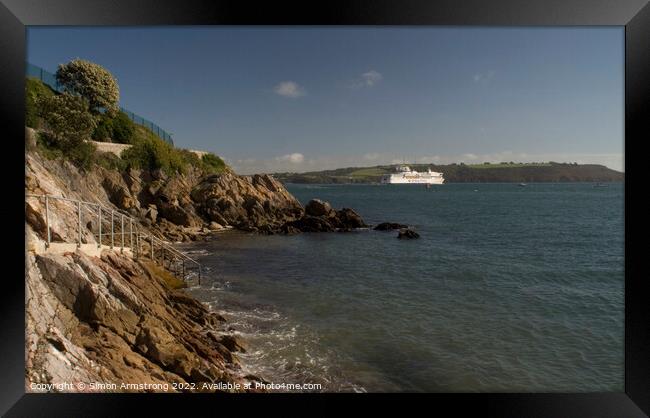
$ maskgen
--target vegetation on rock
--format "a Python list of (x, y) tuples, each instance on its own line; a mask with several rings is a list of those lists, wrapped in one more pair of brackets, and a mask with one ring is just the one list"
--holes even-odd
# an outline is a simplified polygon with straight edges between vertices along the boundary
[(132, 168), (154, 170), (159, 169), (170, 175), (175, 172), (184, 173), (187, 165), (183, 159), (181, 152), (168, 143), (158, 137), (150, 131), (138, 126), (136, 130), (137, 133), (133, 141), (133, 146), (122, 153), (121, 157), (126, 163), (128, 167)]
[(223, 172), (227, 170), (227, 166), (223, 160), (219, 157), (211, 153), (209, 153), (202, 156), (201, 160), (204, 166), (204, 171), (214, 173), (219, 173)]
[(80, 167), (87, 168), (92, 164), (95, 152), (95, 146), (91, 143), (85, 141), (96, 126), (95, 118), (88, 112), (88, 106), (83, 98), (66, 94), (43, 96), (38, 99), (37, 103), (38, 113), (45, 125), (45, 129), (42, 135), (39, 135), (38, 144), (46, 156), (53, 157), (65, 156)]
[(40, 99), (52, 97), (55, 93), (52, 89), (37, 79), (31, 77), (27, 77), (25, 83), (25, 102), (26, 106), (25, 121), (26, 126), (36, 129), (41, 128), (42, 123), (39, 114), (37, 103)]

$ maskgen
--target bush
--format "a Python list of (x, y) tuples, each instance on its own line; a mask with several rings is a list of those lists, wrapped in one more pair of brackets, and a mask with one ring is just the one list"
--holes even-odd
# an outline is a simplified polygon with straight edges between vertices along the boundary
[(67, 94), (63, 94), (39, 98), (37, 102), (38, 114), (42, 118), (46, 125), (46, 134), (52, 143), (56, 144), (57, 147), (64, 151), (70, 150), (78, 146), (90, 137), (96, 126), (96, 120), (89, 112), (87, 102), (80, 97)]
[(92, 142), (83, 141), (72, 149), (68, 150), (66, 156), (77, 166), (86, 170), (90, 168), (95, 161), (96, 147)]
[(47, 136), (41, 134), (37, 136), (37, 149), (45, 158), (50, 159), (59, 159), (64, 157), (63, 153), (56, 145), (51, 142)]
[(96, 141), (103, 142), (112, 142), (112, 119), (107, 116), (103, 116), (99, 118), (99, 121), (92, 135), (92, 139)]
[(152, 170), (160, 169), (170, 175), (177, 173), (186, 173), (190, 167), (195, 167), (207, 174), (213, 174), (220, 173), (229, 169), (222, 159), (213, 154), (207, 154), (200, 158), (194, 153), (188, 150), (176, 148), (159, 137), (148, 129), (141, 126), (135, 126), (135, 130), (132, 142), (133, 146), (122, 152), (121, 157), (124, 165), (122, 169), (130, 167), (134, 168)]
[(153, 170), (160, 169), (168, 174), (181, 173), (185, 172), (186, 164), (180, 151), (150, 132), (142, 136), (137, 136), (132, 147), (122, 152), (121, 157), (126, 163), (128, 167)]
[(110, 115), (114, 115), (118, 112), (119, 92), (119, 87), (116, 80), (110, 72), (100, 65), (87, 61), (79, 59), (75, 59), (66, 64), (59, 65), (56, 75), (57, 80), (68, 93), (81, 96), (88, 101), (91, 112), (98, 113), (103, 109)]
[(202, 168), (202, 162), (198, 155), (193, 152), (186, 149), (177, 149), (177, 150), (181, 157), (185, 165), (192, 166), (198, 168)]
[(45, 135), (38, 135), (37, 142), (37, 149), (46, 159), (65, 159), (69, 160), (78, 167), (85, 169), (89, 169), (96, 160), (96, 146), (89, 142), (83, 141), (72, 148), (64, 149), (61, 148), (59, 143), (53, 141), (51, 136)]
[(129, 118), (125, 113), (120, 111), (117, 115), (112, 121), (112, 136), (113, 142), (128, 144), (132, 143), (135, 131), (135, 125)]
[(109, 115), (102, 115), (96, 129), (93, 133), (92, 138), (95, 140), (105, 142), (113, 142), (127, 144), (134, 143), (135, 125), (128, 117), (125, 113), (120, 111), (114, 118)]
[(96, 164), (110, 170), (116, 170), (122, 172), (124, 171), (129, 167), (126, 161), (114, 154), (109, 152), (101, 152), (96, 154), (95, 159)]
[(220, 173), (226, 171), (227, 167), (224, 161), (219, 157), (211, 153), (203, 155), (201, 159), (203, 164), (203, 168), (206, 172), (215, 174)]
[(39, 115), (37, 104), (38, 100), (44, 98), (54, 96), (54, 91), (39, 80), (28, 76), (25, 83), (25, 102), (26, 106), (25, 123), (26, 126), (36, 129), (40, 128), (41, 122)]

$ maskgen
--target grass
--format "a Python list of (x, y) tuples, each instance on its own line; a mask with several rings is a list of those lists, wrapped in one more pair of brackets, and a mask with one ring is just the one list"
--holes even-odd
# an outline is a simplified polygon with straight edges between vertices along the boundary
[(380, 176), (387, 173), (388, 172), (384, 169), (376, 167), (370, 167), (368, 168), (364, 168), (356, 170), (350, 173), (349, 176), (354, 177)]
[(466, 166), (475, 169), (483, 169), (506, 168), (510, 168), (531, 167), (544, 167), (553, 165), (548, 163), (491, 163), (487, 164), (483, 163), (484, 164), (470, 164)]

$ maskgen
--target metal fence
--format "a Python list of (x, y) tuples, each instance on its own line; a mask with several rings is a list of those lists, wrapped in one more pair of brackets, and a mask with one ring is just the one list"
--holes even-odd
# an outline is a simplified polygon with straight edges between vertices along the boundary
[[(26, 68), (26, 74), (27, 76), (36, 78), (53, 89), (58, 92), (63, 92), (63, 87), (57, 80), (55, 75), (41, 68), (30, 63), (27, 63)], [(126, 114), (134, 123), (142, 126), (148, 129), (173, 146), (173, 140), (171, 134), (167, 132), (151, 121), (128, 110), (120, 106), (120, 110)]]
[[(50, 223), (51, 202), (55, 200), (66, 202), (77, 214), (78, 219), (76, 244), (78, 248), (83, 244), (90, 244), (84, 237), (84, 232), (89, 231), (96, 239), (96, 244), (99, 249), (103, 244), (112, 248), (120, 248), (120, 252), (124, 252), (124, 249), (130, 249), (135, 258), (144, 257), (149, 257), (152, 261), (157, 262), (177, 276), (185, 280), (193, 270), (198, 276), (199, 285), (201, 281), (202, 268), (200, 263), (172, 247), (167, 243), (140, 228), (137, 220), (126, 214), (95, 203), (49, 195), (41, 195), (27, 194), (26, 199), (32, 198), (43, 200), (45, 208), (46, 246), (48, 249), (53, 241)], [(96, 227), (93, 229), (93, 220), (96, 220)]]

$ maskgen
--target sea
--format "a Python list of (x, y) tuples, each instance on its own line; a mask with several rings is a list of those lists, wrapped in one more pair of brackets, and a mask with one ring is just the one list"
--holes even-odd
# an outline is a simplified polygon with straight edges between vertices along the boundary
[(397, 231), (382, 232), (369, 229), (347, 232), (264, 235), (231, 231), (217, 234), (209, 241), (179, 245), (181, 249), (205, 265), (201, 285), (193, 284), (188, 291), (228, 319), (231, 330), (248, 342), (248, 352), (240, 354), (243, 369), (290, 391), (361, 392), (585, 392), (624, 391), (624, 183), (532, 183), (526, 184), (445, 184), (426, 188), (421, 185), (287, 185), (287, 189), (304, 204), (314, 197), (327, 201), (335, 208), (352, 207), (369, 225), (387, 221), (407, 224), (421, 235), (417, 240), (397, 240)]

